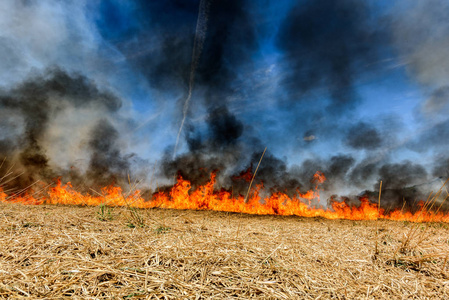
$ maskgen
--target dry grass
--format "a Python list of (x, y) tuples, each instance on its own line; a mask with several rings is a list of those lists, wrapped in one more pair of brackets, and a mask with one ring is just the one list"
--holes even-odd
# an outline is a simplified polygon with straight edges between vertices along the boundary
[[(449, 299), (449, 277), (447, 264), (449, 249), (449, 224), (434, 223), (429, 225), (387, 221), (378, 222), (314, 219), (271, 216), (255, 216), (205, 211), (182, 211), (157, 209), (140, 211), (146, 226), (131, 228), (127, 226), (129, 215), (125, 208), (114, 208), (111, 221), (99, 221), (96, 207), (40, 206), (26, 206), (15, 204), (0, 204), (0, 298), (10, 299), (26, 297), (45, 299), (79, 298), (84, 299), (120, 298), (177, 299), (226, 298), (295, 299)], [(423, 240), (410, 238), (409, 233), (416, 230), (425, 232)], [(411, 239), (408, 249), (403, 249), (404, 239)], [(376, 242), (378, 254), (374, 255)]]

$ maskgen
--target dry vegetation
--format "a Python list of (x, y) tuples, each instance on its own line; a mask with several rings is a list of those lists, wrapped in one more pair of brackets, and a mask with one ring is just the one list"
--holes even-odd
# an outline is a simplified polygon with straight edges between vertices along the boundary
[[(447, 264), (449, 249), (449, 225), (442, 223), (421, 224), (387, 221), (378, 221), (379, 235), (376, 234), (376, 222), (269, 216), (257, 216), (206, 211), (186, 211), (157, 209), (133, 211), (123, 208), (56, 206), (27, 206), (16, 204), (0, 204), (0, 298), (9, 299), (27, 297), (45, 299), (72, 298), (76, 299), (133, 298), (164, 299), (238, 298), (297, 299), (449, 299), (449, 277)], [(376, 240), (379, 254), (374, 256)]]

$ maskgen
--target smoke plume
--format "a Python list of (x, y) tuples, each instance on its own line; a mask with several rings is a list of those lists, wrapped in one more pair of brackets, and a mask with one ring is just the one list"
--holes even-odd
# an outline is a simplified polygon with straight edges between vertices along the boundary
[[(0, 106), (2, 112), (7, 112), (9, 118), (1, 124), (3, 128), (0, 138), (1, 144), (6, 146), (0, 148), (0, 156), (5, 157), (16, 173), (22, 174), (11, 185), (21, 189), (38, 181), (51, 182), (59, 176), (71, 173), (75, 175), (74, 170), (66, 171), (72, 166), (76, 166), (81, 173), (77, 176), (70, 176), (65, 180), (74, 180), (83, 174), (87, 176), (82, 180), (93, 186), (103, 186), (125, 180), (128, 169), (127, 157), (123, 156), (117, 142), (118, 134), (111, 122), (106, 118), (115, 119), (121, 118), (117, 113), (121, 106), (121, 101), (117, 96), (107, 91), (99, 89), (93, 81), (80, 74), (70, 74), (60, 68), (53, 68), (42, 74), (35, 74), (19, 85), (9, 90), (3, 90), (0, 94)], [(85, 170), (75, 160), (88, 160)], [(99, 121), (94, 119), (101, 114), (107, 119)], [(72, 147), (66, 149), (67, 143)], [(60, 120), (59, 116), (63, 116), (64, 120)], [(66, 127), (67, 122), (71, 125)], [(58, 153), (59, 155), (48, 154)]]
[(253, 1), (178, 0), (156, 1), (22, 1), (4, 0), (0, 6), (0, 53), (4, 59), (0, 63), (0, 154), (18, 177), (8, 184), (18, 190), (39, 182), (52, 183), (58, 176), (84, 190), (110, 184), (125, 185), (129, 176), (144, 180), (154, 172), (160, 189), (169, 188), (179, 175), (192, 182), (194, 188), (207, 182), (212, 172), (217, 172), (217, 187), (232, 190), (234, 194), (245, 195), (252, 179), (254, 186), (263, 184), (266, 193), (283, 192), (291, 196), (316, 187), (313, 176), (319, 170), (328, 178), (320, 187), (322, 197), (345, 196), (351, 201), (363, 194), (375, 199), (381, 180), (384, 188), (384, 203), (396, 207), (423, 197), (430, 183), (448, 175), (447, 149), (449, 138), (449, 60), (446, 55), (449, 45), (448, 4), (442, 0), (411, 3), (398, 0), (391, 4), (353, 0)]

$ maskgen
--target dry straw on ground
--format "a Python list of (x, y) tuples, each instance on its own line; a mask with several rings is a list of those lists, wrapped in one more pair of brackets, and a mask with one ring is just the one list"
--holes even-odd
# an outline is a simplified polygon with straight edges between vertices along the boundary
[[(0, 298), (9, 299), (27, 297), (45, 299), (139, 299), (246, 299), (449, 299), (449, 268), (447, 264), (449, 249), (449, 225), (443, 223), (417, 224), (379, 220), (376, 234), (376, 222), (269, 216), (256, 216), (206, 211), (188, 211), (155, 209), (139, 211), (145, 222), (145, 226), (132, 228), (128, 211), (124, 208), (114, 208), (110, 218), (100, 221), (98, 207), (40, 206), (27, 206), (16, 204), (0, 204)], [(378, 244), (378, 255), (374, 255), (376, 239)]]

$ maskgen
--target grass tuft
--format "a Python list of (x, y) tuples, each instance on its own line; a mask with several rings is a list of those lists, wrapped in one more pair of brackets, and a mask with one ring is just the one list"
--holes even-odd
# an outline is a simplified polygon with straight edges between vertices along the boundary
[(158, 234), (163, 234), (168, 233), (171, 229), (170, 227), (161, 225), (159, 226), (155, 229), (155, 232)]
[(98, 206), (97, 217), (100, 221), (109, 221), (113, 219), (113, 215), (112, 214), (113, 208), (105, 205), (106, 204), (101, 204)]

